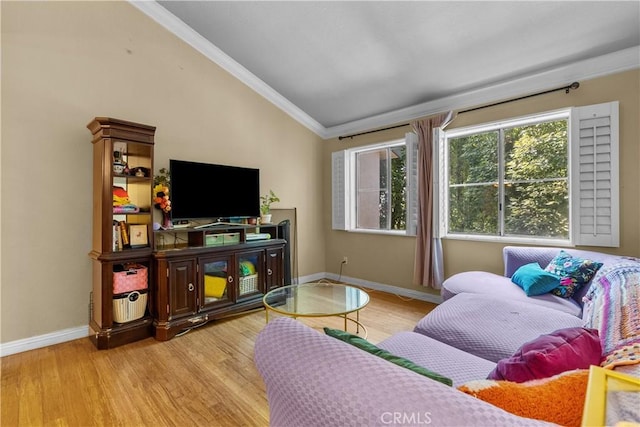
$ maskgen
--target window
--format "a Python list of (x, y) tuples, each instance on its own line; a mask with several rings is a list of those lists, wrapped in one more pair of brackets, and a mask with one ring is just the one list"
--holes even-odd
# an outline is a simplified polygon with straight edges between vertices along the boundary
[(408, 138), (369, 146), (350, 149), (333, 153), (333, 229), (400, 233), (413, 232), (415, 221), (415, 187), (415, 161), (416, 139), (414, 134), (408, 134)]
[(583, 245), (618, 246), (617, 102), (573, 109), (441, 132), (438, 136), (439, 196), (437, 211), (442, 236), (463, 238), (528, 240), (539, 239)]

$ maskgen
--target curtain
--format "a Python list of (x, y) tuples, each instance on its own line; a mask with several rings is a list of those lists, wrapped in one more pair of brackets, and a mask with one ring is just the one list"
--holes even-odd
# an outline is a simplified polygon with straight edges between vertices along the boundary
[(438, 166), (434, 162), (433, 151), (437, 142), (433, 138), (435, 128), (446, 126), (453, 119), (453, 112), (446, 113), (413, 122), (412, 126), (418, 137), (418, 213), (414, 270), (414, 283), (440, 290), (444, 275), (441, 238), (434, 233), (433, 222), (434, 191), (433, 184), (434, 172)]

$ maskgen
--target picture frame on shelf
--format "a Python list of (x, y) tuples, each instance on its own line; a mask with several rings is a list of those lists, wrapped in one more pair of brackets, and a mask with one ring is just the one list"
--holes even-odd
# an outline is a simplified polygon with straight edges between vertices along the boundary
[(130, 244), (132, 248), (138, 248), (145, 247), (149, 246), (147, 225), (143, 224), (133, 224), (129, 226), (129, 236)]

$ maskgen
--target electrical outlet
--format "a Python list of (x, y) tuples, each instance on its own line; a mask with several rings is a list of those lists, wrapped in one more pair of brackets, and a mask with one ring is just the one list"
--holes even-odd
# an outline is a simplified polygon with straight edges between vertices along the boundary
[(348, 258), (349, 257), (345, 256), (344, 255), (342, 263), (344, 264), (348, 264)]

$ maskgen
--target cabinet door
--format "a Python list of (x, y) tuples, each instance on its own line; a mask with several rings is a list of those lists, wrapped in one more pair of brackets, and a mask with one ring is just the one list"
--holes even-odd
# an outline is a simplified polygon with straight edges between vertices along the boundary
[(214, 307), (220, 307), (233, 304), (235, 297), (233, 262), (233, 257), (229, 256), (217, 256), (211, 257), (201, 258), (199, 262), (199, 283), (200, 300), (199, 304), (201, 309), (206, 309)]
[(236, 288), (237, 294), (236, 300), (241, 300), (265, 293), (265, 279), (264, 250), (249, 251), (236, 253), (238, 283)]
[(281, 248), (274, 248), (266, 249), (266, 276), (265, 274), (266, 291), (285, 285), (283, 273), (284, 269), (284, 263), (283, 255), (284, 249), (280, 247)]
[(180, 316), (191, 315), (197, 312), (196, 268), (195, 259), (187, 259), (189, 260), (169, 261), (169, 291), (170, 295), (169, 312), (169, 319)]

